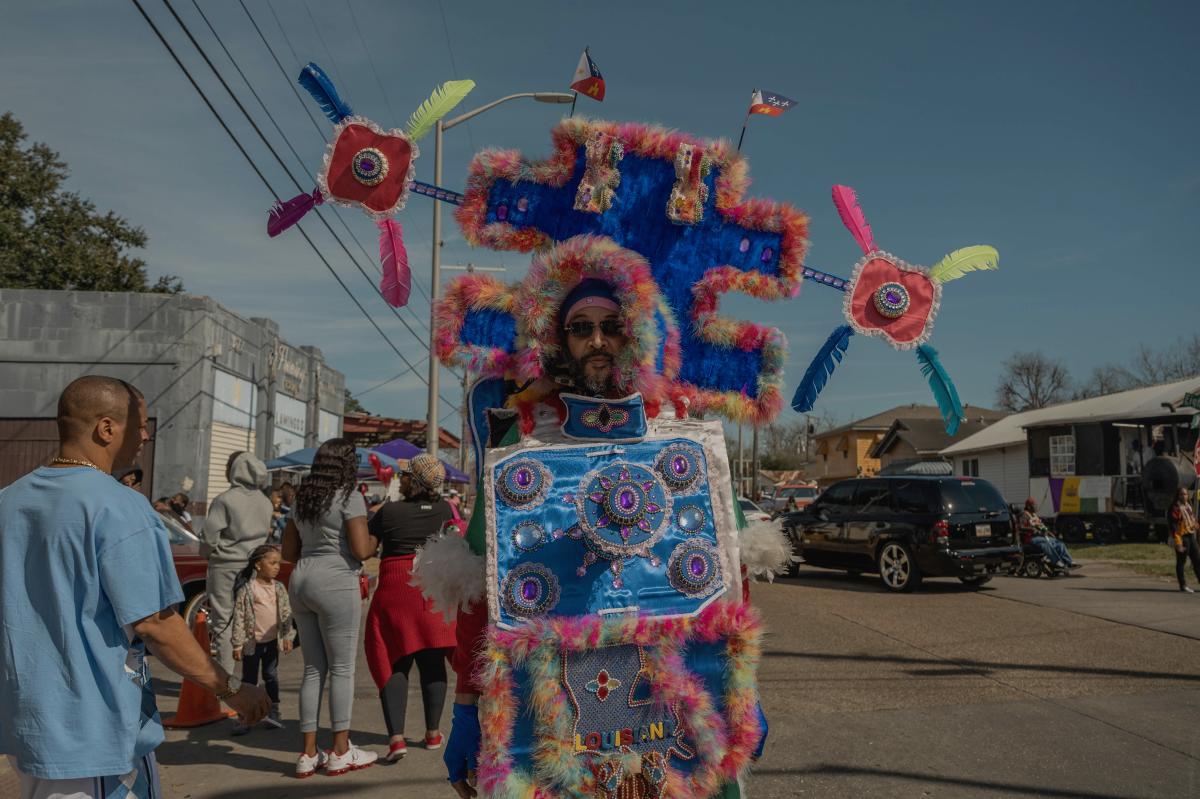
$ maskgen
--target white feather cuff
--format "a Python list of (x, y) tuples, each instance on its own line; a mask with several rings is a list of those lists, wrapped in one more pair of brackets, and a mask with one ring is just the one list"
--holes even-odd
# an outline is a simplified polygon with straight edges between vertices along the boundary
[(749, 576), (773, 581), (775, 575), (785, 573), (793, 559), (791, 544), (778, 521), (774, 522), (754, 521), (738, 533), (741, 564), (746, 566)]
[(453, 619), (458, 609), (468, 610), (473, 603), (483, 599), (485, 591), (485, 566), (484, 557), (472, 553), (464, 538), (454, 533), (443, 533), (428, 540), (425, 545), (416, 551), (409, 583), (419, 589), (425, 597), (433, 602), (435, 610), (440, 611), (448, 621)]

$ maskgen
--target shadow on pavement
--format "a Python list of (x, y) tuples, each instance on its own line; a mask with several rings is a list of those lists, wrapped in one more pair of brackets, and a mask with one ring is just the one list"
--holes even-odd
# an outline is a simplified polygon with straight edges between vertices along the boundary
[(1178, 588), (1164, 583), (1163, 588), (1136, 588), (1114, 587), (1079, 587), (1079, 590), (1105, 592), (1130, 593), (1173, 593), (1178, 592)]
[[(206, 799), (308, 799), (312, 797), (339, 796), (352, 797), (358, 795), (378, 795), (381, 786), (376, 782), (356, 781), (357, 771), (346, 775), (332, 778), (320, 774), (305, 780), (290, 778), (278, 787), (265, 788), (260, 786), (218, 791), (207, 795)], [(444, 779), (406, 779), (396, 784), (396, 795), (406, 795), (406, 789), (420, 785), (439, 786), (450, 795), (454, 795)]]
[(190, 731), (187, 738), (177, 741), (164, 741), (155, 752), (158, 762), (163, 765), (186, 765), (207, 763), (216, 764), (239, 770), (275, 774), (291, 777), (294, 772), (294, 765), (290, 759), (281, 760), (249, 753), (228, 741), (228, 724), (211, 725), (222, 728), (224, 735), (198, 735), (196, 730)]
[(1028, 671), (1069, 675), (1120, 677), (1157, 680), (1200, 681), (1200, 675), (1176, 672), (1142, 671), (1127, 669), (1014, 662), (985, 661), (957, 658), (924, 658), (888, 655), (817, 653), (794, 652), (783, 650), (768, 650), (763, 652), (763, 659), (773, 658), (824, 661), (870, 662), (920, 665), (926, 665), (933, 668), (908, 670), (906, 673), (916, 676), (960, 676), (972, 674), (986, 676), (997, 670), (1014, 671)]
[(958, 778), (940, 775), (842, 765), (820, 764), (805, 768), (755, 768), (751, 773), (757, 776), (792, 776), (801, 775), (824, 776), (854, 776), (902, 779), (926, 785), (956, 786), (981, 791), (986, 795), (1001, 793), (1024, 794), (1034, 796), (1055, 797), (1061, 799), (1124, 799), (1119, 795), (1098, 793), (1092, 790), (1084, 791), (1051, 788), (1043, 785), (1029, 785), (963, 778)]
[[(777, 577), (775, 582), (786, 584), (802, 585), (861, 593), (894, 594), (883, 586), (878, 575), (867, 573), (849, 573), (843, 569), (818, 570), (817, 567), (810, 567), (797, 575), (785, 577)], [(985, 593), (991, 590), (988, 585), (978, 586), (970, 586), (963, 584), (953, 577), (927, 577), (915, 590), (915, 594), (962, 594)]]
[[(157, 757), (160, 763), (167, 765), (191, 765), (208, 763), (242, 769), (279, 773), (292, 777), (295, 757), (301, 752), (301, 737), (297, 721), (285, 719), (286, 729), (278, 730), (259, 725), (243, 736), (231, 737), (233, 721), (223, 721), (183, 731), (186, 737), (181, 740), (167, 740), (157, 748)], [(385, 752), (389, 736), (358, 730), (351, 730), (351, 741), (366, 748), (382, 747)], [(318, 745), (328, 749), (332, 745), (331, 732), (322, 729), (318, 737)], [(246, 751), (249, 749), (281, 753), (279, 758), (265, 757)]]

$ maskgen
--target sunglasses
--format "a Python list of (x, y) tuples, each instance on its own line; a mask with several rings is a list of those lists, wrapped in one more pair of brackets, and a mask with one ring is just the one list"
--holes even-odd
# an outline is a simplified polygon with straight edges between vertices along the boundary
[[(572, 336), (579, 338), (588, 338), (592, 336), (597, 323), (586, 320), (579, 320), (567, 324), (564, 329)], [(599, 322), (599, 327), (602, 334), (608, 337), (615, 337), (623, 334), (623, 325), (619, 319), (605, 319)]]

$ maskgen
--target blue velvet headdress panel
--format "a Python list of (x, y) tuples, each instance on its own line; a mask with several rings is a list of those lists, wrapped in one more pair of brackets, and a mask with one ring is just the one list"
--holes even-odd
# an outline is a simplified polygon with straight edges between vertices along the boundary
[(675, 392), (689, 399), (694, 410), (709, 410), (737, 419), (760, 423), (771, 420), (781, 405), (780, 385), (785, 354), (783, 335), (776, 329), (716, 315), (720, 296), (736, 290), (764, 299), (782, 299), (797, 294), (806, 247), (807, 217), (789, 205), (742, 197), (748, 182), (746, 161), (724, 142), (704, 141), (657, 127), (570, 119), (553, 130), (555, 153), (545, 162), (529, 162), (513, 151), (484, 151), (473, 162), (465, 199), (456, 215), (469, 242), (498, 249), (525, 251), (551, 246), (585, 234), (604, 236), (647, 259), (657, 288), (680, 324), (681, 364)]

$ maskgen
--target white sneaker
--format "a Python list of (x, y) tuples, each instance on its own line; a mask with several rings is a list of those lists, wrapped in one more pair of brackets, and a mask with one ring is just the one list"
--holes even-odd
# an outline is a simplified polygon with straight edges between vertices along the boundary
[(351, 743), (345, 754), (330, 753), (326, 768), (326, 776), (335, 776), (343, 774), (349, 771), (357, 770), (369, 767), (378, 759), (377, 753), (361, 749)]
[(310, 756), (302, 753), (297, 760), (295, 776), (301, 779), (313, 776), (316, 771), (326, 768), (329, 760), (329, 755), (323, 750), (318, 749), (317, 754)]

